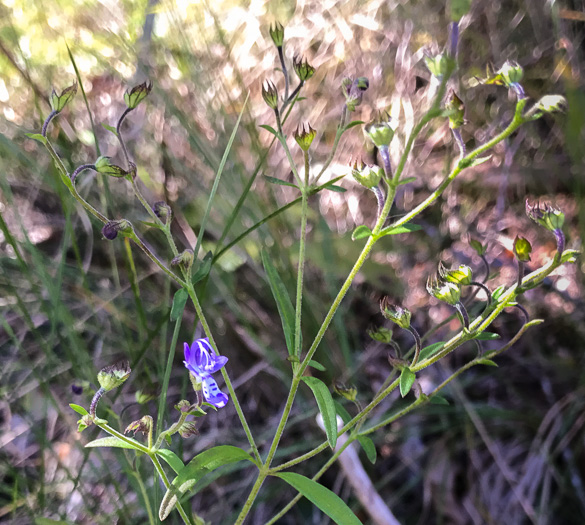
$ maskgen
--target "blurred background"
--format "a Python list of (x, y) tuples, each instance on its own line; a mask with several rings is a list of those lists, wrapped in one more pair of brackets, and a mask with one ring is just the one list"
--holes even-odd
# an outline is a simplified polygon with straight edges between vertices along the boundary
[[(449, 18), (443, 0), (280, 2), (219, 0), (213, 1), (0, 1), (0, 521), (6, 523), (153, 524), (145, 503), (161, 496), (149, 463), (123, 451), (82, 448), (99, 434), (93, 427), (78, 435), (70, 402), (89, 406), (98, 369), (123, 357), (131, 360), (133, 373), (118, 396), (107, 395), (99, 409), (119, 428), (148, 413), (156, 414), (156, 400), (137, 405), (135, 391), (158, 392), (174, 328), (168, 316), (175, 286), (140, 253), (121, 240), (104, 241), (98, 224), (68, 195), (44, 147), (23, 134), (38, 131), (49, 112), (48, 95), (74, 83), (77, 69), (83, 89), (49, 129), (50, 137), (69, 170), (105, 154), (123, 162), (116, 138), (100, 124), (114, 125), (124, 108), (123, 91), (149, 78), (154, 91), (127, 119), (123, 129), (147, 201), (167, 200), (175, 214), (173, 230), (179, 248), (194, 247), (216, 171), (240, 111), (244, 114), (216, 195), (200, 253), (217, 252), (258, 221), (297, 197), (292, 188), (269, 184), (262, 175), (292, 180), (284, 155), (259, 124), (275, 124), (260, 94), (264, 78), (284, 86), (268, 27), (277, 20), (285, 25), (285, 55), (303, 54), (317, 69), (284, 127), (289, 137), (301, 122), (318, 130), (311, 154), (316, 170), (329, 154), (344, 101), (339, 87), (344, 77), (368, 76), (371, 86), (352, 118), (367, 121), (385, 109), (400, 123), (392, 148), (395, 163), (407, 136), (429, 101), (430, 76), (422, 60), (424, 50), (438, 50), (446, 43)], [(330, 385), (337, 379), (356, 386), (364, 405), (393, 371), (387, 360), (390, 348), (367, 337), (368, 328), (385, 325), (377, 304), (384, 294), (413, 311), (413, 325), (423, 334), (448, 319), (452, 312), (428, 296), (424, 283), (440, 261), (470, 265), (483, 276), (482, 262), (468, 245), (470, 236), (488, 245), (492, 289), (517, 278), (511, 244), (518, 233), (533, 242), (533, 269), (549, 259), (556, 248), (553, 236), (526, 219), (524, 199), (550, 201), (566, 213), (567, 247), (579, 249), (585, 229), (584, 181), (585, 95), (583, 90), (585, 2), (512, 0), (505, 2), (475, 2), (462, 21), (458, 72), (452, 86), (467, 105), (463, 137), (469, 147), (492, 136), (510, 120), (515, 102), (502, 87), (477, 84), (489, 63), (498, 67), (507, 59), (517, 60), (525, 69), (524, 89), (531, 100), (555, 92), (568, 97), (568, 113), (530, 123), (496, 148), (490, 161), (463, 173), (436, 204), (416, 220), (423, 230), (382, 240), (359, 274), (315, 357), (327, 370), (311, 372)], [(383, 500), (402, 524), (585, 524), (585, 313), (582, 260), (558, 270), (543, 286), (524, 295), (522, 302), (532, 317), (546, 320), (497, 360), (500, 368), (474, 367), (445, 391), (449, 406), (428, 405), (373, 435), (379, 459), (372, 465), (361, 450), (360, 460)], [(199, 293), (248, 419), (263, 450), (270, 443), (288, 391), (290, 368), (280, 322), (258, 253), (266, 247), (293, 299), (301, 208), (296, 204), (270, 220), (217, 258)], [(375, 221), (375, 197), (348, 177), (339, 183), (346, 192), (325, 191), (311, 198), (303, 334), (308, 345), (365, 241), (351, 242), (352, 229)], [(417, 178), (401, 189), (391, 215), (400, 217), (434, 190), (458, 154), (445, 120), (432, 122), (416, 143), (404, 176)], [(81, 194), (111, 218), (128, 218), (163, 261), (172, 258), (161, 234), (140, 221), (149, 220), (125, 181), (84, 173), (77, 182)], [(237, 463), (203, 479), (190, 501), (195, 511), (209, 523), (233, 523), (254, 479), (253, 469)], [(325, 439), (315, 420), (317, 409), (310, 390), (301, 388), (276, 460), (280, 462), (311, 449)], [(247, 445), (232, 403), (200, 421), (200, 435), (171, 446), (185, 460), (216, 444)], [(165, 419), (170, 424), (172, 405), (190, 393), (180, 343), (200, 334), (193, 309), (188, 305), (182, 322)], [(324, 180), (348, 173), (351, 158), (374, 158), (359, 126), (346, 133)], [(248, 523), (266, 523), (295, 493), (280, 480), (266, 481)], [(476, 354), (471, 344), (419, 375), (426, 392)], [(350, 504), (363, 523), (372, 523), (337, 464), (321, 480)], [(510, 309), (492, 326), (502, 339), (484, 343), (485, 348), (501, 347), (520, 329), (522, 318)], [(305, 499), (278, 523), (326, 523), (326, 519)], [(427, 343), (445, 340), (458, 326), (454, 319), (432, 333)], [(324, 453), (295, 470), (311, 477), (327, 459)], [(379, 420), (396, 406), (397, 395), (387, 399), (373, 416)], [(411, 347), (410, 335), (396, 329), (394, 338), (403, 349)], [(248, 185), (252, 185), (231, 227), (227, 222)], [(167, 522), (179, 523), (175, 512)]]

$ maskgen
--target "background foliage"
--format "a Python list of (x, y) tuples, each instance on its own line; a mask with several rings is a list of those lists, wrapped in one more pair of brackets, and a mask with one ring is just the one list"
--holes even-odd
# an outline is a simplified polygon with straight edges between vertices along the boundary
[[(215, 200), (203, 247), (215, 251), (226, 221), (272, 138), (257, 125), (273, 122), (259, 94), (263, 78), (280, 79), (267, 26), (277, 19), (286, 25), (287, 54), (304, 53), (318, 70), (284, 130), (290, 135), (299, 122), (308, 122), (319, 131), (313, 161), (324, 160), (333, 139), (342, 101), (338, 85), (344, 76), (368, 76), (371, 86), (356, 118), (366, 121), (383, 108), (399, 119), (401, 138), (413, 127), (429, 77), (421, 61), (422, 49), (445, 44), (447, 21), (442, 1), (251, 2), (128, 2), (3, 0), (0, 4), (0, 459), (0, 521), (43, 524), (42, 517), (74, 523), (145, 523), (143, 497), (132, 473), (144, 466), (124, 453), (82, 449), (87, 436), (79, 436), (68, 402), (88, 403), (92, 389), (75, 396), (71, 386), (95, 382), (95, 371), (123, 356), (133, 361), (133, 374), (115, 403), (124, 425), (156, 407), (134, 403), (135, 389), (157, 389), (170, 345), (169, 309), (174, 287), (139, 254), (131, 254), (123, 242), (108, 242), (64, 190), (46, 152), (23, 133), (37, 130), (48, 113), (47, 94), (73, 83), (77, 66), (92, 116), (79, 95), (50, 133), (68, 167), (95, 160), (96, 154), (119, 155), (115, 138), (99, 124), (113, 124), (123, 108), (123, 90), (148, 78), (154, 82), (153, 94), (130, 118), (125, 132), (149, 201), (168, 200), (175, 213), (174, 233), (181, 246), (194, 246), (215, 171), (248, 91), (252, 94)], [(366, 336), (368, 326), (383, 324), (376, 302), (386, 293), (414, 311), (413, 324), (423, 333), (448, 317), (449, 311), (428, 297), (423, 285), (439, 259), (482, 267), (467, 243), (469, 234), (489, 244), (488, 256), (498, 283), (515, 279), (511, 242), (517, 233), (527, 236), (536, 248), (533, 261), (540, 262), (554, 251), (554, 240), (529, 222), (523, 212), (525, 198), (550, 200), (566, 212), (569, 247), (578, 248), (585, 229), (583, 200), (585, 95), (583, 88), (584, 5), (581, 1), (548, 3), (515, 0), (508, 2), (475, 2), (461, 32), (459, 93), (467, 105), (466, 141), (471, 144), (509, 120), (513, 105), (503, 89), (473, 85), (488, 64), (516, 58), (525, 68), (527, 94), (534, 99), (551, 92), (567, 95), (569, 114), (527, 126), (494, 152), (492, 161), (468, 171), (422, 219), (423, 231), (383, 241), (365, 266), (315, 357), (328, 369), (314, 374), (329, 383), (339, 378), (358, 387), (360, 399), (367, 400), (391, 372), (386, 349)], [(552, 278), (546, 287), (526, 293), (528, 311), (546, 320), (499, 360), (499, 369), (472, 369), (449, 389), (450, 406), (428, 406), (374, 435), (379, 458), (374, 466), (361, 459), (383, 498), (402, 523), (582, 523), (585, 519), (585, 413), (583, 261)], [(294, 206), (247, 237), (217, 261), (205, 286), (204, 302), (243, 406), (262, 444), (271, 439), (287, 390), (289, 367), (278, 317), (260, 259), (260, 247), (267, 246), (289, 291), (293, 292), (300, 210)], [(303, 329), (310, 338), (359, 250), (349, 235), (355, 226), (374, 222), (373, 196), (348, 179), (345, 193), (326, 192), (312, 199)], [(399, 215), (430, 192), (455, 154), (447, 125), (437, 123), (418, 144), (407, 174), (418, 179), (403, 189), (393, 213)], [(230, 523), (246, 496), (252, 472), (225, 468), (217, 480), (206, 478), (192, 504), (211, 523)], [(79, 189), (116, 219), (147, 220), (123, 182), (84, 175)], [(222, 245), (295, 196), (287, 187), (270, 185), (260, 175)], [(245, 444), (232, 405), (204, 419), (200, 436), (179, 445), (185, 459), (216, 443)], [(315, 405), (307, 388), (293, 412), (280, 454), (306, 452), (325, 438), (314, 422)], [(269, 479), (249, 521), (262, 524), (292, 496), (281, 481)], [(358, 127), (345, 135), (328, 177), (345, 174), (349, 159), (363, 155), (365, 143)], [(475, 349), (467, 347), (422, 375), (423, 389), (437, 383)], [(322, 479), (366, 520), (342, 473), (334, 468)], [(259, 173), (290, 179), (283, 154), (271, 148)], [(303, 499), (282, 523), (323, 523), (323, 517)], [(189, 390), (187, 377), (177, 356), (169, 393), (169, 407)], [(504, 341), (516, 332), (520, 320), (510, 312), (495, 327)], [(162, 258), (170, 258), (157, 232), (138, 225), (149, 243)], [(186, 310), (180, 341), (196, 336), (194, 311)], [(428, 340), (440, 341), (449, 324)], [(411, 342), (395, 332), (403, 348)]]

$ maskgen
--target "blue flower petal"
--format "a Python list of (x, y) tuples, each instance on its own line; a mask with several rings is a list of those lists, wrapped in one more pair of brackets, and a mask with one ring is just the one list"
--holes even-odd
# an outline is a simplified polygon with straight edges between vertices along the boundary
[(209, 377), (203, 378), (202, 386), (203, 394), (206, 400), (217, 408), (221, 408), (225, 406), (228, 400), (227, 394), (221, 392), (216, 382), (213, 378)]
[(228, 358), (224, 356), (213, 355), (211, 358), (211, 361), (208, 367), (205, 368), (205, 371), (209, 373), (214, 373), (218, 371), (226, 365)]
[(189, 346), (188, 343), (184, 343), (184, 350), (185, 362), (190, 362), (191, 356), (191, 351)]

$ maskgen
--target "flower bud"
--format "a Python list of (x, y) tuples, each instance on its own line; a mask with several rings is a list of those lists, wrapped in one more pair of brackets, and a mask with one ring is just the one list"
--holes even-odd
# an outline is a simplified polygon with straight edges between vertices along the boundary
[(139, 420), (134, 421), (127, 426), (123, 434), (127, 434), (132, 431), (134, 435), (138, 432), (140, 432), (144, 435), (148, 434), (152, 431), (153, 427), (153, 419), (150, 415), (146, 415)]
[(188, 271), (191, 267), (193, 263), (194, 257), (193, 250), (187, 249), (172, 259), (171, 265), (180, 265)]
[(369, 80), (365, 77), (360, 77), (355, 80), (348, 78), (344, 78), (341, 85), (343, 95), (346, 99), (346, 106), (349, 112), (355, 111), (356, 107), (360, 105), (363, 98), (363, 94), (369, 87)]
[(390, 300), (386, 295), (380, 302), (380, 309), (383, 316), (387, 319), (395, 323), (400, 327), (404, 329), (409, 329), (410, 327), (411, 314), (409, 310), (400, 306), (394, 305), (390, 302)]
[(281, 48), (283, 46), (284, 36), (284, 26), (277, 21), (274, 25), (270, 27), (269, 32), (271, 38), (277, 48)]
[(153, 204), (153, 210), (157, 216), (167, 225), (172, 219), (172, 210), (170, 206), (166, 202), (162, 201), (158, 201)]
[(397, 125), (391, 117), (387, 114), (379, 116), (377, 120), (370, 123), (365, 127), (365, 133), (378, 148), (389, 145), (393, 138)]
[(304, 151), (308, 151), (316, 135), (316, 130), (309, 125), (308, 126), (308, 130), (305, 126), (301, 127), (300, 125), (294, 133), (294, 137), (296, 141), (300, 148)]
[(75, 95), (77, 91), (77, 83), (73, 84), (73, 85), (66, 88), (62, 91), (61, 95), (57, 95), (57, 93), (53, 89), (50, 99), (50, 104), (54, 112), (60, 113), (63, 109), (70, 101)]
[(528, 204), (530, 203), (526, 199), (526, 213), (529, 218), (552, 232), (559, 230), (563, 227), (565, 217), (562, 211), (547, 204), (541, 206), (540, 203), (533, 205)]
[(96, 161), (94, 165), (97, 172), (103, 174), (118, 178), (128, 175), (128, 172), (119, 166), (115, 165), (111, 163), (111, 157), (105, 156), (100, 156)]
[(567, 109), (567, 103), (566, 99), (562, 96), (558, 95), (546, 95), (541, 98), (536, 104), (536, 110), (541, 111), (546, 113), (561, 112), (565, 112)]
[(355, 402), (357, 398), (357, 389), (354, 385), (348, 386), (339, 381), (335, 381), (333, 385), (334, 392), (350, 401)]
[(181, 400), (175, 407), (178, 411), (182, 413), (186, 413), (190, 415), (194, 415), (198, 416), (205, 415), (205, 412), (201, 408), (199, 404), (193, 404), (187, 400)]
[(517, 235), (514, 241), (513, 250), (516, 257), (520, 262), (530, 262), (531, 258), (532, 247), (530, 242), (526, 239)]
[(392, 330), (384, 327), (380, 327), (376, 328), (368, 329), (368, 336), (374, 340), (382, 343), (389, 344), (392, 340)]
[(309, 64), (307, 60), (302, 57), (296, 54), (293, 59), (293, 68), (295, 72), (299, 78), (302, 83), (308, 80), (313, 76), (315, 72), (315, 68)]
[(457, 305), (460, 301), (461, 293), (460, 287), (451, 282), (440, 282), (435, 278), (428, 278), (426, 287), (429, 294), (438, 299), (445, 302), (450, 305), (453, 306)]
[(456, 65), (454, 60), (444, 53), (440, 53), (434, 56), (426, 55), (424, 59), (426, 65), (431, 74), (440, 81), (445, 75), (448, 75), (455, 69)]
[(185, 421), (178, 430), (179, 433), (182, 438), (187, 438), (195, 435), (199, 435), (199, 432), (196, 427), (196, 423), (193, 421)]
[(129, 109), (135, 109), (148, 95), (152, 91), (153, 84), (147, 81), (143, 83), (132, 88), (127, 90), (124, 95), (124, 100)]
[(93, 424), (93, 419), (91, 415), (90, 414), (86, 414), (79, 420), (78, 421), (78, 432), (81, 432)]
[(358, 183), (367, 188), (370, 189), (377, 187), (383, 175), (383, 171), (380, 167), (367, 165), (361, 160), (355, 162), (352, 167), (352, 176)]
[(157, 391), (153, 388), (147, 388), (145, 389), (140, 389), (135, 392), (135, 399), (138, 404), (145, 404), (157, 398)]
[(266, 104), (272, 109), (276, 110), (278, 107), (278, 92), (276, 86), (270, 81), (264, 81), (262, 88), (262, 96)]
[(109, 391), (122, 385), (130, 375), (131, 371), (128, 361), (122, 361), (120, 362), (103, 368), (98, 374), (98, 381), (100, 385), (105, 391)]
[(133, 228), (131, 223), (125, 219), (116, 220), (110, 221), (104, 225), (101, 232), (104, 238), (110, 240), (114, 240), (118, 235), (120, 233), (129, 235), (133, 232)]
[(469, 266), (465, 265), (461, 265), (456, 269), (450, 269), (445, 266), (442, 261), (440, 262), (438, 271), (440, 277), (443, 281), (452, 283), (458, 285), (469, 285), (473, 281), (472, 274), (472, 270)]
[(522, 67), (515, 61), (507, 60), (497, 72), (496, 75), (506, 87), (511, 87), (515, 84), (517, 84), (522, 80), (524, 71)]
[(449, 125), (451, 129), (456, 129), (464, 125), (466, 121), (464, 117), (465, 109), (463, 102), (456, 94), (452, 89), (448, 95), (445, 107), (448, 113)]

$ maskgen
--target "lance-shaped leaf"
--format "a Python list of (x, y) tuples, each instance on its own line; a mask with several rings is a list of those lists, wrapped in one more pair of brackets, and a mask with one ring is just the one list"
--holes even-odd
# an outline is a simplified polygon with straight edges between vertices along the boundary
[(185, 466), (181, 459), (173, 452), (168, 449), (158, 449), (156, 453), (159, 456), (174, 470), (174, 472), (178, 474)]
[(170, 320), (173, 322), (177, 321), (178, 318), (182, 316), (185, 306), (189, 296), (187, 290), (182, 288), (176, 292), (174, 296), (170, 314)]
[(337, 441), (337, 416), (335, 406), (330, 392), (327, 386), (320, 380), (313, 377), (303, 376), (302, 379), (311, 389), (316, 399), (319, 410), (323, 418), (323, 421), (328, 441), (332, 449), (334, 449)]
[[(100, 438), (90, 442), (85, 445), (86, 448), (105, 447), (121, 448), (128, 449), (141, 450), (139, 446), (136, 446), (130, 443), (113, 436), (108, 437)], [(128, 440), (133, 441), (129, 437)]]

